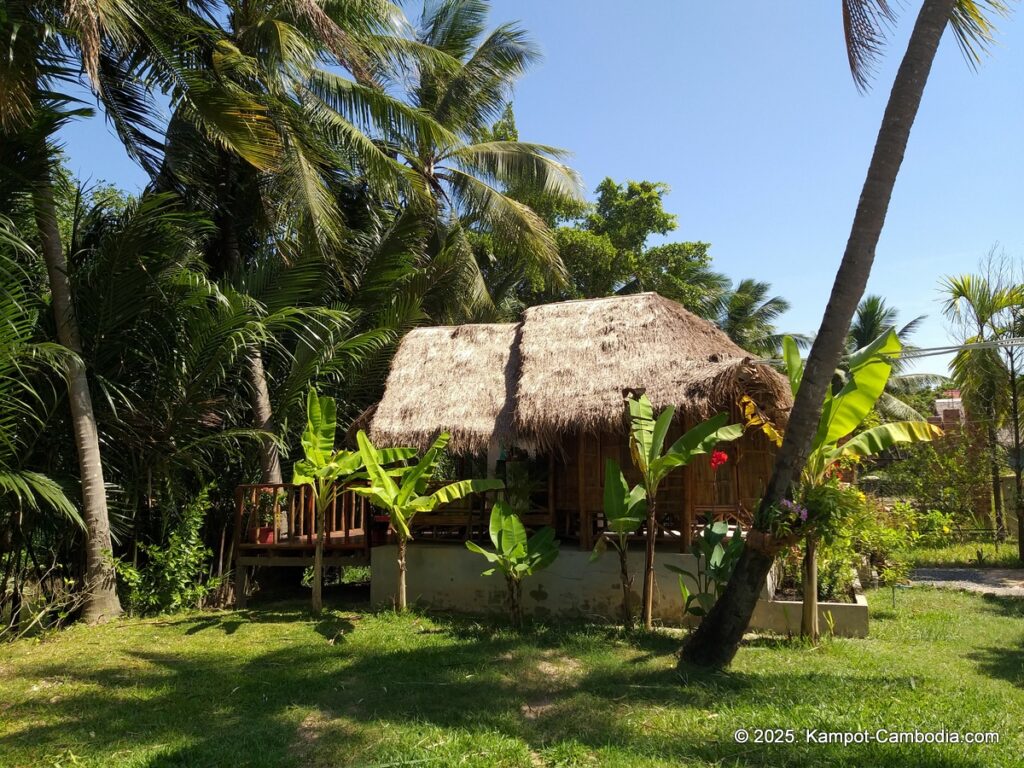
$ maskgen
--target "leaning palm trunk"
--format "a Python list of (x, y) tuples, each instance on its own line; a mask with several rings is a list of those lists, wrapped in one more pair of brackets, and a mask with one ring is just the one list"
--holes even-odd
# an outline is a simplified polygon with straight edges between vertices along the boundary
[[(791, 483), (799, 476), (817, 429), (825, 394), (845, 346), (850, 322), (866, 286), (895, 183), (933, 61), (956, 0), (924, 0), (890, 94), (845, 251), (818, 334), (812, 346), (784, 439), (759, 510), (765, 515), (789, 493)], [(680, 662), (723, 667), (734, 657), (781, 544), (754, 528), (724, 593), (685, 645)]]
[(51, 180), (48, 169), (33, 193), (34, 210), (50, 286), (57, 336), (60, 343), (75, 354), (67, 364), (67, 382), (72, 423), (79, 462), (83, 519), (86, 526), (86, 573), (84, 587), (83, 619), (90, 623), (97, 623), (118, 616), (122, 611), (116, 591), (116, 582), (112, 559), (112, 546), (97, 425), (93, 409), (85, 366), (81, 358), (82, 344), (60, 234), (58, 228)]
[[(250, 401), (254, 428), (273, 434), (274, 430), (272, 409), (266, 372), (260, 347), (254, 343), (248, 347), (245, 361), (246, 373), (249, 379)], [(235, 217), (229, 209), (220, 224), (220, 231), (223, 244), (223, 268), (228, 275), (237, 275), (242, 271), (244, 261), (235, 225)], [(261, 482), (265, 484), (282, 484), (282, 475), (279, 455), (276, 443), (269, 435), (259, 442), (259, 454), (261, 470)], [(229, 161), (226, 177), (229, 186), (236, 177), (232, 165)]]

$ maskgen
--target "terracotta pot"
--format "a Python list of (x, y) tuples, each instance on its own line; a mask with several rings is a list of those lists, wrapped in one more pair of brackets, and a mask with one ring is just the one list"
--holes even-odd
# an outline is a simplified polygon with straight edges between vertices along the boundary
[(271, 526), (262, 526), (254, 529), (253, 532), (253, 542), (260, 544), (265, 544), (269, 545), (275, 543), (275, 529)]

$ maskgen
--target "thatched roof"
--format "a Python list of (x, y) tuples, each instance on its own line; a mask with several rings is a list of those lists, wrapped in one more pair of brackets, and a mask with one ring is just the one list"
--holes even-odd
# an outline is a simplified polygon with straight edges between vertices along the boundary
[(384, 396), (373, 414), (369, 432), (374, 442), (382, 446), (406, 445), (425, 449), (443, 431), (451, 432), (450, 448), (453, 452), (463, 454), (483, 454), (496, 431), (507, 435), (510, 424), (511, 389), (518, 364), (512, 356), (519, 324), (478, 324), (470, 325), (420, 328), (409, 332), (402, 341), (393, 360)]
[(536, 306), (526, 311), (520, 341), (521, 373), (518, 381), (514, 414), (514, 430), (546, 444), (564, 432), (616, 431), (625, 427), (623, 390), (644, 390), (657, 410), (671, 404), (691, 421), (702, 420), (735, 404), (741, 394), (746, 393), (781, 417), (789, 404), (788, 384), (771, 368), (751, 364), (749, 355), (716, 326), (655, 293), (630, 295)]
[(440, 431), (452, 432), (452, 450), (461, 453), (483, 453), (491, 441), (531, 448), (556, 444), (564, 433), (618, 431), (627, 428), (622, 392), (628, 389), (645, 391), (657, 409), (671, 404), (690, 422), (733, 407), (742, 394), (748, 394), (776, 421), (784, 424), (791, 402), (788, 383), (776, 370), (750, 361), (750, 356), (713, 325), (655, 293), (643, 294), (542, 305), (528, 309), (520, 325), (476, 325), (420, 329), (407, 334), (395, 357), (384, 396), (372, 420), (370, 434), (381, 444), (427, 445)]

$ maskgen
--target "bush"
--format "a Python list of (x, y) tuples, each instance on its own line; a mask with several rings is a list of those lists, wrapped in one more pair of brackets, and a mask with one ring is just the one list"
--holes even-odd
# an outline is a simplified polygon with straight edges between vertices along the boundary
[(128, 604), (132, 612), (141, 615), (169, 612), (201, 605), (204, 598), (219, 586), (218, 579), (204, 580), (204, 574), (212, 552), (203, 544), (200, 533), (209, 507), (209, 488), (204, 488), (192, 502), (184, 507), (178, 520), (169, 535), (166, 545), (140, 545), (140, 549), (147, 562), (138, 568), (123, 562), (117, 562), (116, 568), (128, 590)]
[(857, 554), (864, 558), (878, 574), (904, 573), (907, 569), (909, 551), (920, 540), (919, 517), (913, 506), (906, 502), (898, 502), (887, 506), (875, 497), (866, 496), (858, 515), (849, 522), (852, 545)]
[(987, 499), (990, 491), (989, 471), (986, 466), (984, 452), (971, 445), (966, 435), (952, 435), (947, 438), (931, 443), (921, 443), (901, 448), (902, 457), (890, 465), (884, 472), (880, 472), (874, 490), (880, 496), (905, 499), (912, 502), (918, 511), (935, 511), (947, 516), (953, 527), (976, 527), (978, 499)]

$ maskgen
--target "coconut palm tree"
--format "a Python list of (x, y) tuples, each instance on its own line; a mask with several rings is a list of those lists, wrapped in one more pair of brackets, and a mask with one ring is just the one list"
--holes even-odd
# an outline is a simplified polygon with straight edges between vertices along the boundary
[[(417, 178), (376, 140), (396, 132), (445, 142), (450, 137), (428, 117), (386, 94), (375, 78), (410, 53), (400, 37), (402, 14), (389, 2), (239, 2), (227, 0), (223, 19), (213, 22), (224, 43), (226, 63), (214, 62), (234, 82), (258, 95), (281, 150), (280, 161), (271, 168), (260, 169), (195, 129), (185, 114), (173, 116), (168, 134), (168, 149), (157, 185), (178, 191), (213, 219), (217, 229), (208, 246), (208, 259), (215, 277), (245, 283), (245, 273), (267, 259), (284, 259), (288, 250), (346, 260), (352, 230), (342, 204), (348, 185), (361, 184), (373, 189), (377, 203), (395, 206), (401, 196), (412, 205), (418, 195)], [(270, 436), (277, 431), (265, 350), (255, 345), (247, 353), (246, 378), (254, 426), (269, 433), (260, 450), (262, 482), (283, 481), (276, 443)], [(308, 306), (317, 297), (307, 294), (302, 301)]]
[[(993, 27), (986, 12), (1006, 13), (1006, 5), (1000, 0), (923, 0), (890, 94), (845, 249), (819, 331), (814, 339), (781, 448), (761, 503), (762, 519), (767, 519), (775, 505), (790, 493), (792, 484), (798, 478), (817, 429), (825, 395), (846, 346), (850, 323), (865, 289), (897, 177), (939, 43), (947, 26), (951, 27), (969, 61), (976, 62), (992, 38)], [(683, 649), (681, 661), (716, 666), (728, 664), (735, 654), (751, 616), (766, 577), (781, 545), (764, 532), (753, 530), (725, 592)], [(842, 8), (848, 58), (856, 84), (864, 89), (879, 51), (894, 7), (885, 0), (842, 0)]]
[(65, 347), (43, 341), (41, 318), (46, 308), (28, 272), (19, 262), (35, 259), (30, 246), (23, 240), (10, 219), (0, 215), (0, 552), (4, 553), (5, 567), (0, 582), (0, 616), (10, 608), (11, 626), (17, 632), (21, 621), (23, 586), (30, 573), (38, 588), (48, 593), (50, 580), (40, 565), (35, 542), (69, 526), (75, 531), (84, 526), (81, 517), (56, 476), (48, 472), (46, 464), (33, 454), (32, 447), (47, 428), (46, 415), (60, 387), (60, 377), (71, 357)]
[(775, 323), (790, 307), (789, 301), (780, 296), (769, 296), (771, 287), (769, 283), (748, 278), (740, 281), (720, 298), (716, 321), (719, 327), (739, 346), (755, 355), (774, 356), (779, 354), (783, 335), (777, 332)]
[[(566, 152), (547, 145), (494, 138), (489, 129), (504, 113), (514, 83), (539, 56), (527, 34), (515, 23), (505, 23), (486, 33), (486, 21), (489, 4), (483, 0), (446, 0), (425, 7), (414, 36), (421, 48), (435, 53), (408, 76), (408, 101), (431, 117), (448, 133), (397, 135), (389, 148), (416, 173), (433, 200), (429, 216), (439, 225), (432, 249), (435, 254), (452, 245), (450, 229), (461, 227), (490, 234), (495, 247), (515, 255), (520, 263), (537, 268), (557, 285), (564, 282), (566, 273), (552, 234), (542, 218), (527, 205), (513, 198), (506, 190), (535, 190), (538, 195), (576, 199), (581, 195), (578, 176), (562, 161)], [(460, 248), (458, 254), (473, 273), (472, 248)], [(483, 280), (473, 275), (474, 284), (484, 301)]]
[[(899, 312), (895, 307), (889, 307), (883, 297), (868, 294), (860, 302), (850, 328), (848, 344), (848, 355), (864, 347), (890, 329), (896, 330), (897, 336), (905, 351), (913, 351), (914, 347), (910, 343), (910, 338), (927, 316), (919, 315), (901, 327), (897, 327)], [(901, 357), (892, 361), (892, 374), (886, 384), (886, 390), (877, 402), (876, 408), (883, 417), (894, 421), (919, 420), (925, 418), (900, 397), (926, 388), (940, 386), (947, 381), (943, 376), (925, 373), (904, 373), (908, 361)], [(846, 370), (845, 359), (840, 368)]]
[(47, 269), (58, 341), (71, 352), (66, 376), (81, 477), (83, 517), (87, 527), (84, 619), (94, 623), (120, 614), (110, 557), (111, 537), (97, 427), (87, 372), (81, 360), (82, 342), (55, 205), (53, 183), (54, 146), (51, 139), (64, 123), (90, 112), (61, 92), (63, 83), (79, 81), (83, 73), (130, 153), (145, 162), (159, 144), (152, 136), (156, 122), (147, 89), (162, 86), (176, 106), (187, 105), (185, 110), (194, 127), (257, 165), (269, 165), (280, 148), (268, 130), (262, 108), (239, 87), (196, 72), (189, 64), (212, 54), (215, 41), (202, 34), (194, 16), (168, 0), (117, 0), (104, 4), (102, 12), (86, 2), (31, 2), (16, 0), (7, 3), (0, 24), (0, 93), (1, 177), (31, 199), (42, 256)]
[(46, 401), (41, 390), (51, 384), (46, 375), (63, 372), (72, 356), (62, 345), (40, 341), (39, 314), (46, 307), (32, 289), (32, 280), (19, 263), (19, 257), (33, 257), (30, 246), (22, 239), (10, 219), (0, 215), (0, 498), (3, 509), (53, 510), (81, 525), (81, 517), (59, 484), (44, 474), (25, 465), (32, 439), (46, 424), (40, 413)]

